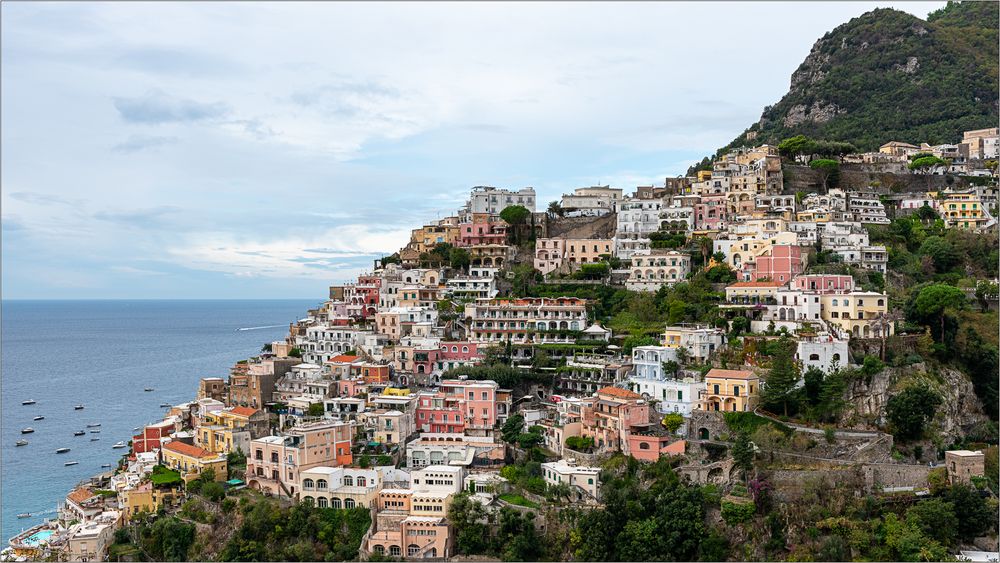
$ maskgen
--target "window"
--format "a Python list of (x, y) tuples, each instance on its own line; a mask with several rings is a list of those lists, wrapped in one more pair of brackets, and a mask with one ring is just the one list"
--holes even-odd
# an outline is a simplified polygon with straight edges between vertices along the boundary
[(356, 504), (354, 499), (350, 498), (348, 498), (344, 500), (344, 506), (346, 509), (350, 509), (355, 508)]
[(307, 490), (312, 489), (314, 486), (314, 481), (308, 478), (303, 480), (303, 488)]
[(651, 448), (650, 447), (649, 443), (645, 442), (641, 442), (639, 445), (639, 449), (644, 450), (648, 450)]
[(353, 486), (354, 482), (353, 477), (349, 476), (344, 476), (343, 478), (343, 482), (344, 486)]
[(325, 497), (318, 497), (317, 502), (317, 506), (321, 508), (326, 508), (329, 506), (329, 502), (327, 498)]
[(336, 509), (340, 509), (342, 506), (341, 500), (338, 498), (334, 498), (330, 499), (330, 507)]
[(323, 479), (319, 479), (316, 483), (316, 486), (318, 490), (325, 490), (328, 488), (328, 484), (327, 480)]
[(356, 485), (360, 487), (364, 487), (367, 486), (367, 479), (363, 476), (359, 476), (356, 481)]
[(719, 394), (719, 386), (718, 384), (714, 384), (713, 387), (713, 393), (715, 394)]

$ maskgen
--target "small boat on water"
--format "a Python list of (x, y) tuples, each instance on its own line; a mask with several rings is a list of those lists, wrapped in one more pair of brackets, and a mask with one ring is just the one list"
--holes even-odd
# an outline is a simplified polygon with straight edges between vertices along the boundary
[(125, 442), (119, 441), (112, 446), (113, 449), (119, 449), (127, 447), (127, 445)]
[(92, 442), (99, 441), (100, 439), (101, 438), (93, 437), (89, 439)]
[(84, 405), (75, 405), (74, 408), (74, 410), (82, 410), (84, 409)]
[(85, 435), (85, 432), (83, 431), (76, 431), (75, 433), (74, 431), (74, 436), (80, 436)]
[(26, 518), (28, 518), (32, 516), (30, 513), (19, 513), (21, 514), (17, 514), (17, 518), (21, 519)]
[(21, 404), (26, 406), (27, 405), (32, 405), (36, 404), (36, 401), (32, 399), (27, 399), (29, 400), (23, 400)]
[(21, 431), (22, 434), (26, 434), (33, 433), (34, 431), (34, 429), (30, 427), (25, 427), (27, 428), (23, 428)]
[(16, 446), (24, 446), (29, 444), (28, 440), (21, 439), (16, 442)]
[(106, 468), (110, 468), (113, 466), (110, 464), (104, 464), (103, 463), (102, 468), (108, 469)]
[(154, 389), (149, 387), (148, 387), (143, 390), (146, 392), (150, 392), (154, 391)]
[(96, 433), (100, 433), (102, 431), (99, 429), (91, 429), (90, 432), (96, 434)]
[(161, 403), (160, 406), (162, 408), (171, 408), (173, 405), (169, 403)]
[(101, 427), (101, 423), (91, 423), (86, 425), (88, 429), (89, 428), (96, 428)]
[(34, 421), (38, 421), (43, 420), (46, 418), (43, 416), (37, 416), (33, 418)]
[(59, 449), (55, 450), (55, 453), (60, 454), (66, 453), (70, 451), (70, 448), (57, 448)]
[(80, 462), (76, 461), (70, 461), (65, 463), (64, 462), (64, 466), (69, 466), (76, 465)]

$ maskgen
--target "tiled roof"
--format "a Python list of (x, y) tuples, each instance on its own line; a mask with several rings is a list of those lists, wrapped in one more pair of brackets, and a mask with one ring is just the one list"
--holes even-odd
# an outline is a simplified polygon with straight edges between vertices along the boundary
[(626, 399), (639, 399), (642, 397), (637, 393), (624, 389), (609, 386), (601, 389), (596, 392), (600, 395), (604, 395)]
[(353, 355), (340, 355), (332, 357), (327, 362), (338, 363), (351, 363), (359, 359), (359, 356)]
[(786, 284), (782, 282), (770, 281), (747, 281), (743, 282), (738, 282), (730, 285), (726, 288), (730, 288), (759, 287), (780, 287)]
[(200, 447), (191, 445), (181, 442), (175, 440), (170, 442), (163, 446), (166, 449), (189, 457), (200, 458), (215, 457), (216, 454), (213, 453)]
[(252, 416), (258, 412), (258, 410), (250, 407), (238, 406), (233, 408), (232, 408), (230, 412), (235, 415), (240, 416), (248, 417)]
[(706, 378), (711, 377), (730, 379), (749, 379), (757, 376), (752, 371), (748, 370), (734, 370), (713, 368), (706, 374)]
[(67, 497), (70, 500), (78, 504), (80, 504), (89, 499), (95, 496), (95, 495), (89, 488), (85, 487), (81, 487), (72, 491)]

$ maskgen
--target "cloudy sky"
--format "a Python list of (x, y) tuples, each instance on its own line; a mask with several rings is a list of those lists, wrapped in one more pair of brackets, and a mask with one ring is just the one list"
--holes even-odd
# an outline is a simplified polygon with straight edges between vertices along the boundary
[(683, 173), (688, 165), (734, 138), (787, 90), (790, 76), (817, 39), (835, 26), (878, 6), (893, 6), (922, 17), (944, 3), (667, 3), (599, 4), (149, 3), (3, 3), (2, 8), (2, 284), (4, 298), (166, 298), (323, 297), (328, 285), (345, 281), (406, 242), (410, 229), (458, 208), (470, 186), (535, 187), (542, 203), (582, 185), (608, 184), (628, 190)]

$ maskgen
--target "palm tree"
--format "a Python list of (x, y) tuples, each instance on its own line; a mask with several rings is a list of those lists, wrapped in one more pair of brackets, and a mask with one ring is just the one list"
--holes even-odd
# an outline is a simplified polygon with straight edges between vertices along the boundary
[(550, 216), (557, 216), (562, 217), (564, 213), (564, 209), (563, 209), (558, 201), (552, 201), (549, 205), (547, 211)]

